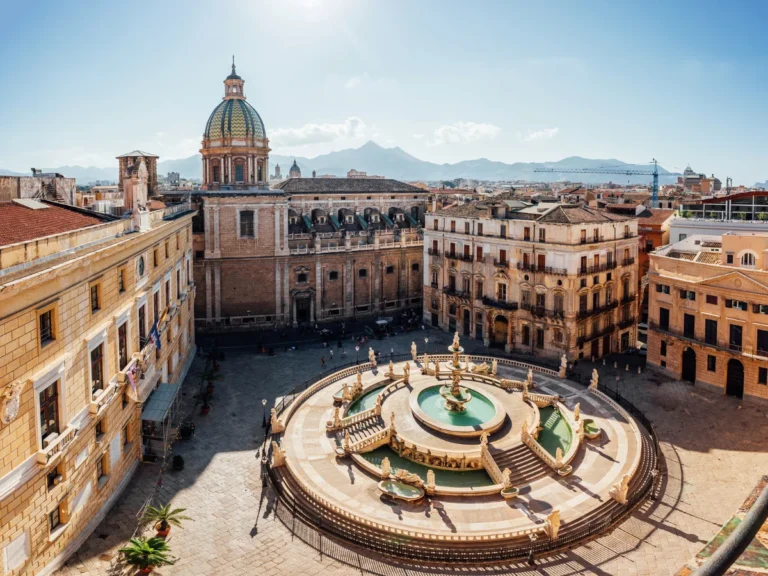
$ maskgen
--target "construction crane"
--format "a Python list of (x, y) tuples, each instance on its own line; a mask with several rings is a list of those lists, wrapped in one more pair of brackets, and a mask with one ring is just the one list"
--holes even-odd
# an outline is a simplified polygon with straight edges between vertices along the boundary
[(652, 201), (652, 207), (658, 208), (658, 199), (659, 181), (658, 164), (656, 159), (652, 159), (653, 170), (633, 170), (617, 168), (610, 168), (580, 169), (536, 168), (533, 172), (564, 174), (601, 174), (624, 175), (648, 175), (653, 176)]

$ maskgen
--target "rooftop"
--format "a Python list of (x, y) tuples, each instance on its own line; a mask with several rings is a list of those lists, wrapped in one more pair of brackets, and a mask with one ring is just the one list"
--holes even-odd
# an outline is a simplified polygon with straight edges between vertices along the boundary
[(0, 202), (0, 247), (97, 225), (115, 219), (97, 213), (89, 214), (85, 211), (72, 207), (44, 201), (45, 209), (34, 209), (17, 202)]
[(336, 193), (375, 193), (379, 194), (390, 193), (402, 193), (427, 194), (426, 190), (393, 179), (367, 178), (291, 178), (277, 184), (274, 188), (283, 190), (287, 194)]
[(117, 158), (143, 157), (148, 158), (159, 158), (159, 156), (146, 152), (139, 150), (134, 150), (134, 151), (117, 156)]
[(676, 212), (676, 210), (668, 209), (647, 209), (638, 215), (640, 226), (660, 225), (673, 216)]

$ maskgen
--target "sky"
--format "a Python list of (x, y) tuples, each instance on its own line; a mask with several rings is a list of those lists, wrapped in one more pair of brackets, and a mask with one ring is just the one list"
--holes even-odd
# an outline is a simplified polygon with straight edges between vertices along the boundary
[(695, 170), (747, 185), (768, 180), (768, 72), (768, 44), (764, 40), (768, 1), (540, 1), (262, 0), (217, 2), (183, 0), (117, 2), (0, 0), (0, 21), (6, 23), (0, 41), (0, 168), (26, 172), (32, 167), (116, 165), (115, 156), (137, 148), (161, 155), (161, 159), (182, 158), (197, 153), (207, 117), (220, 101), (233, 54), (249, 101), (263, 117), (273, 153), (309, 157), (374, 141), (385, 147), (397, 146), (419, 158), (440, 163), (482, 158), (507, 162), (554, 161), (573, 155), (643, 163), (655, 158), (669, 170), (682, 171), (689, 163)]

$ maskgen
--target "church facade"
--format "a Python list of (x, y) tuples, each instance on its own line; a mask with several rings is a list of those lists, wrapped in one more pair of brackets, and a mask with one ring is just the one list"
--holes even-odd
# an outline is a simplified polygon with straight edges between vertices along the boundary
[(197, 321), (207, 327), (295, 325), (374, 315), (388, 315), (404, 308), (421, 306), (422, 280), (422, 231), (428, 191), (390, 179), (302, 178), (295, 162), (287, 179), (269, 184), (269, 142), (262, 118), (246, 100), (243, 81), (232, 66), (232, 72), (225, 80), (225, 98), (211, 113), (205, 128), (202, 145), (204, 189), (191, 197), (199, 211), (194, 225), (195, 277), (198, 288)]

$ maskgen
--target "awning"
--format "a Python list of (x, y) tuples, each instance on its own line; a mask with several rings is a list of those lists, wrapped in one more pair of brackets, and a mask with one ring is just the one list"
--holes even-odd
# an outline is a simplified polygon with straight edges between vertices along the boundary
[(143, 421), (162, 422), (166, 417), (172, 404), (178, 393), (181, 384), (175, 384), (161, 383), (154, 391), (148, 400), (145, 404), (140, 417)]

